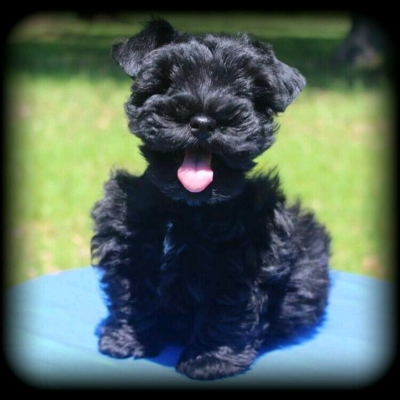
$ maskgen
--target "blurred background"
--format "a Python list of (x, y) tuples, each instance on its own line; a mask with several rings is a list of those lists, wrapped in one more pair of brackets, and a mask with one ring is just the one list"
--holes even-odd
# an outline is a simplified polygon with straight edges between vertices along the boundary
[(394, 279), (393, 259), (395, 227), (394, 222), (394, 185), (393, 166), (395, 94), (393, 90), (393, 44), (382, 24), (358, 14), (342, 13), (314, 13), (222, 12), (218, 13), (118, 12), (87, 11), (31, 14), (15, 23), (4, 41), (4, 169), (6, 233), (4, 245), (6, 259), (5, 284), (11, 285), (42, 275), (90, 265), (91, 207), (102, 195), (102, 186), (113, 166), (141, 175), (146, 166), (138, 151), (138, 141), (128, 130), (123, 106), (129, 95), (131, 81), (110, 57), (110, 47), (116, 40), (133, 36), (152, 15), (167, 18), (177, 29), (195, 32), (249, 32), (257, 39), (272, 43), (278, 59), (300, 70), (307, 80), (307, 87), (283, 115), (277, 117), (280, 127), (276, 144), (258, 159), (257, 171), (277, 167), (290, 203), (300, 198), (304, 206), (315, 211), (319, 220), (327, 226), (333, 238), (332, 268), (387, 280)]

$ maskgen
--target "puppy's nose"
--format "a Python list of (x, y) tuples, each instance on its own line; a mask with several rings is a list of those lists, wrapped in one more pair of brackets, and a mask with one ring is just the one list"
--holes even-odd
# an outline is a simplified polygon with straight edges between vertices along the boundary
[(200, 139), (205, 139), (209, 137), (213, 132), (216, 126), (216, 121), (212, 118), (205, 115), (195, 115), (195, 116), (191, 118), (190, 123), (191, 132), (197, 137)]

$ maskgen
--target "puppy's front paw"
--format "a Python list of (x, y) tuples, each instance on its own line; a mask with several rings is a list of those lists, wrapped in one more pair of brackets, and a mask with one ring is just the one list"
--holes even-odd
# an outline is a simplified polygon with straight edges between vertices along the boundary
[(103, 326), (101, 329), (101, 333), (99, 341), (99, 348), (100, 352), (114, 358), (125, 358), (132, 357), (136, 358), (151, 357), (158, 355), (161, 349), (160, 341), (153, 337), (153, 341), (149, 340), (143, 343), (138, 340), (132, 328), (128, 325), (122, 325), (117, 327), (113, 326)]
[(186, 349), (182, 354), (176, 368), (177, 371), (186, 375), (191, 379), (206, 380), (213, 380), (228, 377), (245, 371), (251, 363), (243, 362), (244, 360), (240, 359), (240, 355), (233, 357), (230, 353), (229, 357), (226, 357), (226, 347), (221, 351), (206, 352), (204, 353), (195, 355), (194, 351), (190, 349)]

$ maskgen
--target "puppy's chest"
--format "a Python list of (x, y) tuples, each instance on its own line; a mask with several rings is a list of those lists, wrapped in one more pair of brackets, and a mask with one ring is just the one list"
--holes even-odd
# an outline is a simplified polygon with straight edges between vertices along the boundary
[(167, 307), (171, 306), (184, 312), (198, 304), (214, 297), (220, 290), (221, 286), (225, 286), (226, 277), (232, 275), (231, 269), (237, 268), (243, 255), (243, 240), (232, 232), (232, 227), (229, 232), (224, 232), (226, 228), (218, 224), (214, 226), (210, 225), (206, 228), (197, 224), (188, 225), (182, 221), (169, 221), (166, 226), (165, 236), (163, 241), (160, 270), (160, 291)]
[(167, 222), (162, 247), (162, 265), (161, 269), (177, 268), (192, 269), (201, 268), (205, 270), (223, 257), (234, 257), (243, 243), (243, 238), (244, 230), (241, 226), (240, 222), (224, 221), (197, 221), (192, 219), (186, 221), (178, 220)]
[(174, 270), (180, 264), (185, 262), (189, 257), (192, 261), (198, 258), (199, 253), (199, 249), (202, 245), (203, 241), (201, 235), (197, 235), (190, 228), (182, 226), (180, 223), (169, 221), (167, 224), (162, 247), (162, 258), (163, 264), (162, 269), (166, 269), (169, 267), (175, 267)]
[(172, 221), (168, 221), (162, 247), (162, 257), (164, 263), (173, 258), (179, 256), (180, 253), (187, 248), (188, 244), (187, 240), (183, 240), (183, 238), (180, 238), (175, 232), (174, 236), (174, 225)]

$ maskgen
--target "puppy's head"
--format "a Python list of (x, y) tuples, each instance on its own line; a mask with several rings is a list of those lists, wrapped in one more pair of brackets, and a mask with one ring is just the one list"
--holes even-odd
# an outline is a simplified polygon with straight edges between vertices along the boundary
[(245, 174), (254, 166), (253, 160), (272, 145), (276, 128), (272, 117), (285, 110), (305, 85), (305, 80), (299, 72), (279, 61), (275, 56), (270, 46), (254, 40), (245, 34), (239, 35), (210, 34), (194, 35), (177, 31), (165, 20), (157, 19), (149, 22), (139, 34), (125, 41), (113, 45), (112, 56), (129, 76), (134, 79), (131, 95), (126, 105), (130, 131), (142, 139), (142, 152), (149, 164), (147, 174), (154, 184), (164, 193), (175, 200), (183, 200), (191, 204), (216, 203), (226, 200), (239, 193), (243, 187)]

